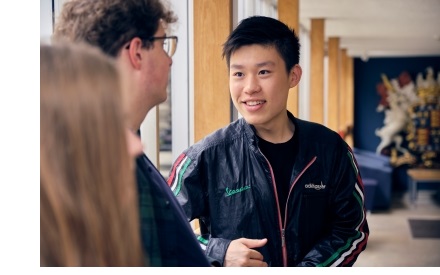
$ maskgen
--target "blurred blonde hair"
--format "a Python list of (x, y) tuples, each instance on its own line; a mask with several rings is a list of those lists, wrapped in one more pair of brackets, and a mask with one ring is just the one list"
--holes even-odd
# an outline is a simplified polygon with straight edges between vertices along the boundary
[(40, 45), (40, 262), (41, 266), (140, 266), (146, 263), (142, 254), (136, 187), (133, 166), (134, 160), (129, 156), (127, 148), (120, 79), (115, 63), (97, 49), (81, 44), (72, 44), (60, 41), (51, 45)]

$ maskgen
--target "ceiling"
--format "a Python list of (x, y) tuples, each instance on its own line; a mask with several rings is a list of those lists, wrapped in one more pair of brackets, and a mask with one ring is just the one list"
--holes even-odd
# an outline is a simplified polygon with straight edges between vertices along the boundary
[(349, 56), (367, 59), (371, 57), (418, 56), (440, 56), (440, 0), (300, 0), (300, 25), (310, 32), (311, 19), (318, 18), (325, 19), (325, 41), (329, 37), (340, 37), (340, 47), (346, 49)]

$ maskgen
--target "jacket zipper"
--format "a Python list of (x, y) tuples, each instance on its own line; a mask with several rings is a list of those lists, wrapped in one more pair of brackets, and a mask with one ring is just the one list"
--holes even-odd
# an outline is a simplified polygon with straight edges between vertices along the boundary
[(285, 209), (285, 213), (284, 226), (283, 226), (281, 218), (281, 210), (280, 210), (278, 197), (275, 180), (274, 174), (271, 166), (269, 162), (262, 152), (259, 150), (262, 156), (263, 156), (267, 163), (269, 167), (272, 179), (272, 183), (274, 191), (277, 209), (278, 219), (278, 224), (280, 229), (281, 235), (282, 252), (283, 262), (283, 266), (286, 267), (288, 266), (287, 251), (285, 236), (285, 229), (287, 222), (287, 207), (289, 198), (292, 190), (294, 186), (298, 180), (307, 169), (313, 164), (317, 157), (315, 156), (300, 173), (296, 178), (293, 183), (289, 191), (289, 193), (286, 202)]
[(288, 265), (287, 253), (287, 249), (285, 237), (285, 229), (287, 225), (287, 207), (291, 192), (292, 192), (293, 188), (300, 178), (309, 167), (314, 163), (317, 158), (316, 155), (306, 166), (298, 175), (295, 179), (290, 188), (286, 202), (284, 211), (285, 211), (284, 219), (284, 223), (282, 229), (282, 241), (283, 263), (284, 267), (287, 267)]
[(262, 156), (263, 156), (267, 163), (269, 167), (272, 179), (272, 184), (274, 191), (276, 203), (278, 220), (278, 224), (281, 234), (282, 252), (283, 258), (283, 262), (284, 266), (286, 266), (287, 260), (287, 252), (285, 246), (285, 234), (284, 229), (282, 225), (281, 214), (280, 215), (281, 210), (280, 210), (278, 197), (275, 180), (274, 174), (271, 166), (269, 162), (262, 152), (259, 150)]

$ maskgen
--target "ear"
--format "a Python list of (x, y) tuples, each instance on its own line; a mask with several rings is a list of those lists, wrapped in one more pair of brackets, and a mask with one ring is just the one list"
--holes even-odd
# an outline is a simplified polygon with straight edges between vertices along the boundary
[(299, 82), (301, 78), (302, 74), (302, 68), (299, 66), (301, 65), (295, 64), (290, 71), (289, 77), (290, 81), (290, 88), (292, 88), (296, 86)]
[(129, 44), (129, 48), (127, 49), (128, 53), (128, 59), (133, 67), (134, 68), (138, 70), (141, 68), (141, 62), (143, 57), (142, 54), (142, 47), (143, 47), (141, 38), (136, 37), (131, 40)]

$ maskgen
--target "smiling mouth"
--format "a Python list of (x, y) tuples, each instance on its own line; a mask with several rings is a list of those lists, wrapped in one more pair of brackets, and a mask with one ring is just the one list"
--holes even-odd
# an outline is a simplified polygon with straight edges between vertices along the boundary
[(242, 102), (244, 103), (248, 106), (255, 106), (260, 105), (266, 102), (264, 101), (245, 101), (247, 102)]

